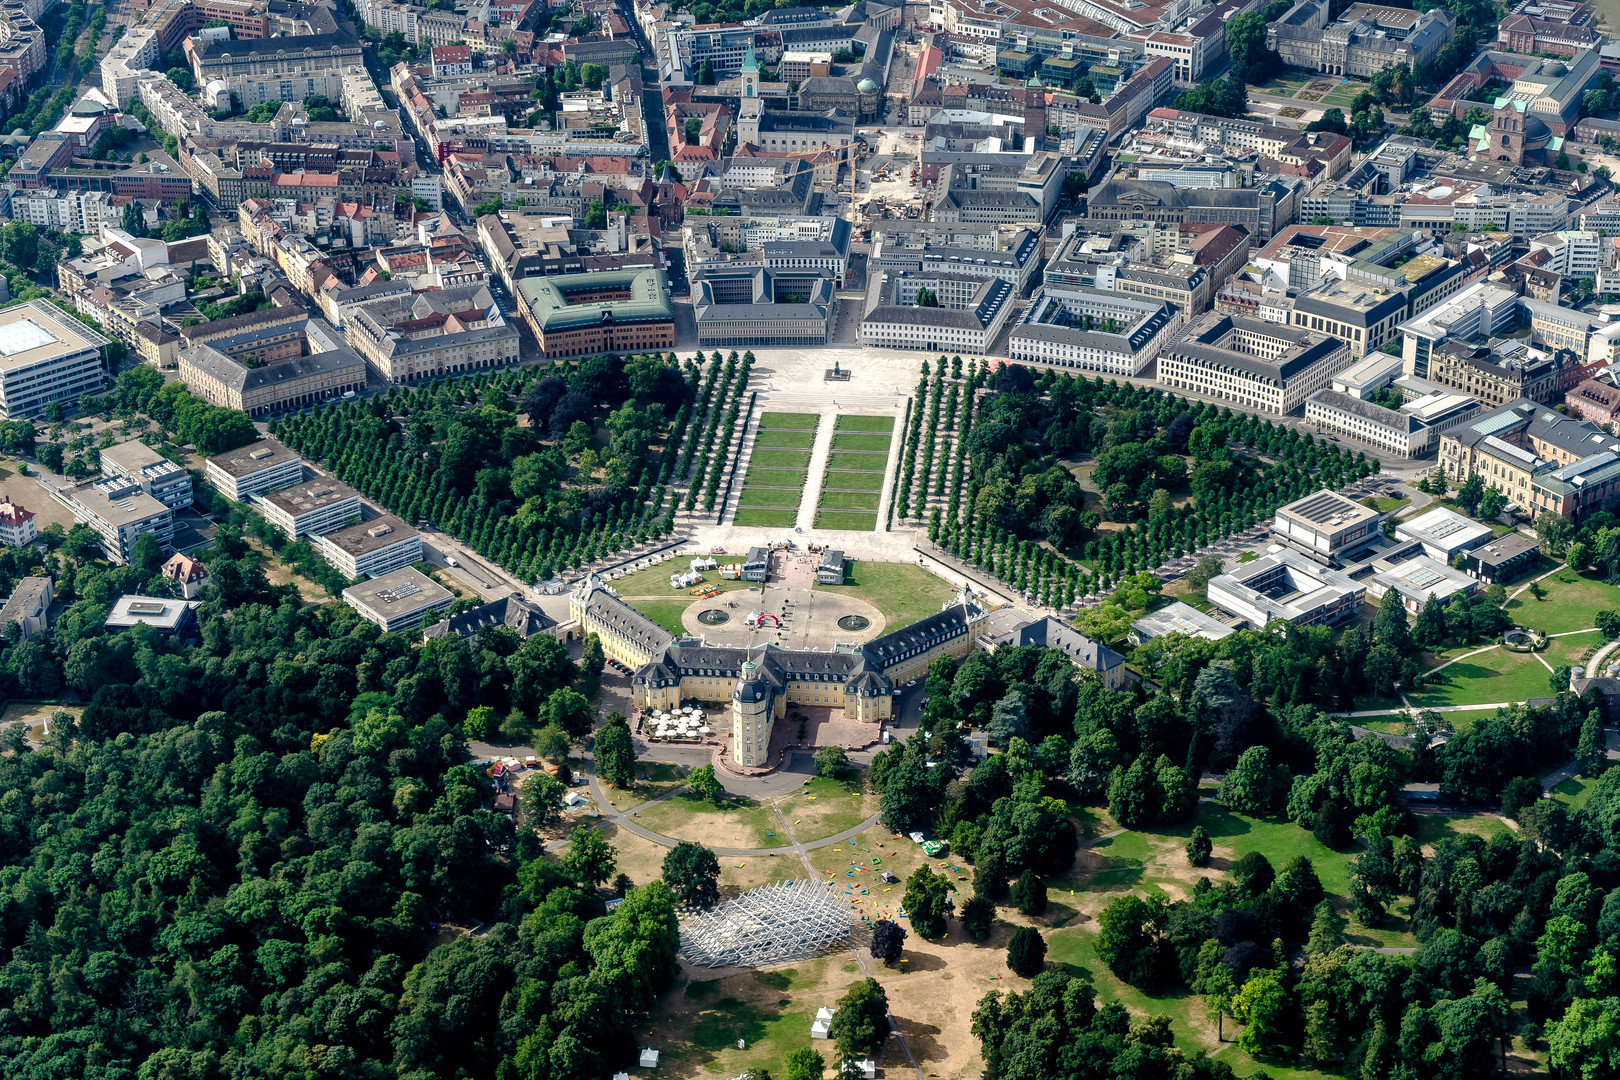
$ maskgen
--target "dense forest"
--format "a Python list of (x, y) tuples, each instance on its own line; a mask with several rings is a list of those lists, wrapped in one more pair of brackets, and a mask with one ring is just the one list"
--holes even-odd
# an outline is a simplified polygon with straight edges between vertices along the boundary
[[(1310, 632), (1287, 635), (1246, 634), (1217, 644), (1175, 635), (1154, 642), (1161, 688), (1110, 691), (1090, 675), (1075, 679), (1061, 652), (1007, 647), (931, 666), (920, 736), (879, 755), (871, 774), (887, 828), (935, 830), (973, 867), (972, 894), (956, 912), (970, 938), (986, 933), (994, 903), (1022, 902), (1033, 879), (1067, 869), (1079, 842), (1067, 806), (1102, 805), (1123, 826), (1178, 828), (1193, 817), (1200, 775), (1221, 772), (1220, 802), (1239, 813), (1290, 820), (1351, 859), (1349, 909), (1364, 925), (1409, 929), (1421, 945), (1412, 958), (1353, 948), (1310, 860), (1246, 855), (1224, 880), (1201, 880), (1190, 899), (1175, 902), (1131, 895), (1114, 901), (1099, 921), (1098, 955), (1118, 978), (1156, 994), (1185, 987), (1203, 996), (1213, 1019), (1236, 1017), (1244, 1048), (1268, 1061), (1340, 1063), (1362, 1077), (1486, 1077), (1514, 1032), (1506, 1002), (1527, 995), (1529, 1018), (1544, 1029), (1559, 1076), (1597, 1077), (1620, 1053), (1620, 982), (1611, 957), (1620, 927), (1620, 771), (1605, 773), (1584, 809), (1541, 798), (1538, 777), (1579, 752), (1589, 776), (1604, 770), (1598, 707), (1566, 691), (1537, 706), (1517, 705), (1455, 733), (1437, 713), (1419, 713), (1416, 751), (1396, 750), (1379, 738), (1357, 738), (1301, 696), (1290, 663), (1317, 669), (1305, 652)], [(1185, 1075), (1211, 1066), (1179, 1060), (1166, 1031), (1097, 1011), (1089, 984), (1049, 971), (1025, 994), (987, 996), (974, 1023), (992, 1080)], [(1447, 801), (1495, 808), (1517, 819), (1518, 835), (1446, 837), (1426, 855), (1400, 791), (1410, 781), (1437, 782)], [(1393, 605), (1374, 629), (1374, 646), (1410, 652), (1405, 613)], [(973, 765), (961, 725), (985, 730), (1006, 751)], [(1212, 845), (1202, 828), (1193, 828), (1186, 849), (1193, 866), (1208, 862)], [(912, 882), (905, 897), (908, 911), (928, 911), (929, 884)], [(1132, 1047), (1149, 1058), (1123, 1070), (1117, 1053)], [(1513, 969), (1527, 964), (1533, 975), (1513, 989)]]
[[(588, 730), (590, 680), (549, 636), (522, 642), (508, 629), (489, 630), (470, 646), (454, 636), (427, 644), (381, 632), (342, 605), (304, 606), (290, 587), (272, 587), (235, 521), (203, 556), (209, 568), (197, 643), (182, 646), (141, 629), (111, 635), (102, 624), (112, 599), (142, 586), (155, 566), (106, 567), (95, 546), (71, 535), (44, 557), (70, 605), (51, 633), (0, 653), (6, 693), (45, 698), (71, 686), (88, 702), (79, 717), (60, 711), (37, 748), (10, 727), (0, 775), (0, 1057), (12, 1077), (181, 1080), (239, 1077), (477, 1077), (540, 1078), (604, 1075), (634, 1053), (629, 1028), (671, 977), (677, 937), (669, 890), (653, 881), (605, 917), (601, 887), (613, 873), (613, 850), (591, 833), (559, 863), (543, 858), (534, 834), (489, 809), (491, 783), (469, 763), (464, 717), (498, 709), (528, 724), (570, 724), (564, 739)], [(0, 571), (14, 580), (38, 555), (0, 552)]]

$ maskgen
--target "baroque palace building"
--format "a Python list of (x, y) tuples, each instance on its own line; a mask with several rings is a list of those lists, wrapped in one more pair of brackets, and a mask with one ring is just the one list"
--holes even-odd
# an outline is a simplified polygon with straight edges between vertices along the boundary
[(925, 674), (929, 664), (940, 656), (963, 657), (984, 630), (988, 616), (964, 589), (937, 613), (857, 647), (826, 651), (785, 649), (771, 643), (745, 648), (707, 645), (701, 638), (677, 637), (618, 598), (616, 592), (593, 575), (587, 576), (570, 596), (570, 614), (584, 633), (596, 633), (607, 656), (633, 669), (633, 700), (642, 711), (671, 709), (688, 700), (732, 705), (732, 761), (749, 769), (766, 766), (773, 722), (786, 716), (788, 705), (842, 708), (848, 718), (878, 724), (890, 717), (895, 688)]

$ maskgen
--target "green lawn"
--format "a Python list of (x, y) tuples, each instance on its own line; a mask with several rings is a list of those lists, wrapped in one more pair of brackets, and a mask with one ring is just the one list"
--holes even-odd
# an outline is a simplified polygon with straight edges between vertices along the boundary
[(1564, 665), (1574, 665), (1582, 662), (1605, 641), (1601, 633), (1594, 631), (1549, 639), (1547, 647), (1541, 654), (1546, 661), (1555, 668)]
[(829, 491), (823, 490), (819, 505), (823, 509), (836, 509), (877, 511), (881, 492), (859, 492)]
[(1527, 699), (1552, 696), (1548, 670), (1531, 654), (1514, 653), (1498, 648), (1452, 664), (1443, 670), (1444, 682), (1424, 687), (1407, 695), (1415, 706), (1423, 707), (1523, 701)]
[(883, 472), (886, 468), (888, 453), (854, 452), (834, 452), (829, 455), (828, 468)]
[(838, 415), (835, 427), (835, 431), (892, 432), (894, 427), (894, 418), (881, 416), (860, 416)]
[(798, 506), (802, 498), (802, 492), (797, 489), (788, 489), (745, 486), (741, 492), (740, 506), (776, 507), (789, 508)]
[(747, 526), (792, 528), (795, 524), (797, 519), (797, 510), (791, 510), (752, 508), (739, 508), (733, 520), (733, 524)]
[(688, 792), (639, 811), (633, 819), (645, 828), (674, 838), (699, 840), (705, 832), (722, 830), (734, 839), (738, 833), (743, 841), (740, 845), (731, 839), (713, 841), (718, 847), (787, 847), (786, 836), (767, 836), (779, 831), (779, 821), (768, 801), (729, 798), (719, 808)]
[(749, 464), (753, 467), (776, 467), (796, 469), (807, 469), (810, 462), (810, 451), (768, 448), (763, 449), (757, 448), (752, 453)]
[(1573, 809), (1578, 809), (1584, 807), (1596, 782), (1579, 776), (1562, 782), (1552, 789), (1553, 797)]
[[(817, 585), (816, 589), (849, 593), (874, 605), (886, 616), (888, 631), (899, 629), (940, 610), (942, 605), (955, 594), (949, 583), (915, 564), (851, 560), (846, 563), (846, 582), (840, 586)], [(862, 516), (847, 515), (837, 515), (841, 518)], [(869, 520), (875, 521), (875, 515), (868, 515)]]
[(1395, 498), (1377, 497), (1371, 497), (1379, 512), (1388, 515), (1410, 504), (1412, 500), (1408, 497)]
[(803, 488), (807, 478), (807, 470), (750, 468), (745, 476), (744, 485), (791, 487)]
[(875, 800), (865, 793), (859, 775), (852, 773), (845, 778), (835, 779), (817, 777), (804, 786), (797, 795), (779, 803), (788, 821), (794, 822), (793, 833), (800, 843), (832, 836), (857, 826), (875, 811)]
[(806, 414), (768, 411), (761, 415), (759, 427), (763, 429), (785, 429), (816, 430), (820, 417), (816, 414)]
[(809, 449), (813, 446), (814, 432), (775, 430), (762, 430), (756, 433), (755, 447), (772, 447)]
[(679, 635), (687, 633), (680, 618), (682, 614), (694, 601), (695, 597), (683, 593), (668, 597), (646, 597), (638, 598), (631, 602), (633, 607), (670, 632)]
[(886, 451), (890, 449), (890, 436), (882, 434), (854, 434), (838, 433), (833, 436), (832, 449), (837, 450), (864, 451)]
[(814, 523), (814, 528), (827, 529), (863, 531), (875, 531), (877, 527), (877, 514), (871, 513), (818, 510)]
[[(686, 590), (675, 591), (670, 589), (669, 578), (673, 573), (687, 571), (690, 560), (687, 556), (664, 561), (647, 569), (634, 572), (612, 580), (610, 584), (622, 596), (655, 596), (672, 595), (687, 596)], [(705, 573), (705, 582), (727, 591), (741, 587), (748, 583), (721, 579), (716, 572)], [(740, 561), (742, 552), (729, 556), (716, 556), (722, 562)]]
[(1507, 603), (1505, 610), (1518, 624), (1539, 629), (1548, 634), (1593, 628), (1598, 610), (1620, 610), (1620, 589), (1588, 575), (1578, 574), (1566, 568), (1543, 580), (1540, 584), (1545, 591), (1545, 598), (1538, 601), (1527, 591)]
[(824, 475), (824, 489), (839, 489), (869, 491), (880, 491), (883, 485), (884, 474), (880, 472), (830, 471)]

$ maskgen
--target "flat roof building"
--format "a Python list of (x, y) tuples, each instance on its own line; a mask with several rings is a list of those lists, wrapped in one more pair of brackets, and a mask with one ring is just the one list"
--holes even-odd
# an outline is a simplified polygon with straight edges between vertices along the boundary
[(350, 580), (379, 577), (410, 565), (421, 558), (422, 548), (420, 533), (395, 515), (385, 514), (376, 518), (325, 533), (319, 537), (319, 548), (326, 561)]
[(1391, 591), (1398, 596), (1407, 610), (1414, 614), (1419, 612), (1432, 594), (1444, 602), (1454, 595), (1470, 595), (1478, 590), (1478, 583), (1465, 573), (1425, 554), (1401, 563), (1389, 570), (1371, 576), (1366, 582), (1367, 591), (1382, 602), (1387, 602)]
[(1170, 303), (1140, 299), (1088, 288), (1047, 286), (1038, 290), (1008, 339), (1008, 353), (1013, 359), (1115, 374), (1138, 375), (1159, 355), (1162, 347), (1173, 338), (1184, 322), (1182, 313)]
[(1140, 645), (1151, 639), (1171, 633), (1176, 633), (1213, 640), (1221, 640), (1235, 632), (1231, 626), (1181, 601), (1174, 601), (1164, 607), (1145, 615), (1134, 622), (1128, 636), (1132, 645)]
[(301, 456), (276, 439), (267, 437), (239, 448), (208, 458), (205, 465), (205, 477), (222, 495), (236, 502), (248, 501), (248, 497), (296, 484), (302, 478), (303, 462)]
[(1208, 600), (1222, 610), (1245, 619), (1253, 628), (1262, 629), (1273, 619), (1299, 625), (1333, 625), (1355, 618), (1362, 606), (1368, 588), (1337, 571), (1312, 561), (1290, 547), (1275, 546), (1266, 554), (1250, 562), (1235, 564), (1228, 572), (1211, 579), (1207, 591)]
[(263, 495), (259, 501), (261, 509), (268, 521), (294, 540), (310, 535), (318, 535), (341, 528), (350, 518), (359, 519), (362, 515), (358, 491), (331, 478), (318, 477)]
[(1316, 560), (1331, 565), (1341, 562), (1381, 536), (1380, 526), (1384, 515), (1337, 492), (1324, 489), (1277, 509), (1271, 530), (1276, 538)]
[(74, 401), (83, 393), (99, 391), (104, 383), (102, 349), (112, 341), (48, 302), (35, 300), (0, 311), (0, 416), (8, 420), (29, 419), (41, 413), (49, 401)]
[(1448, 565), (1455, 553), (1476, 548), (1492, 538), (1493, 532), (1490, 527), (1440, 506), (1416, 517), (1396, 523), (1395, 536), (1400, 539), (1416, 541), (1422, 544), (1425, 554)]
[(187, 637), (195, 623), (193, 612), (200, 602), (172, 598), (125, 594), (114, 605), (105, 622), (108, 630), (123, 630), (139, 625), (151, 626), (160, 636)]
[(1472, 549), (1464, 553), (1462, 570), (1486, 585), (1510, 582), (1519, 576), (1535, 561), (1539, 546), (1521, 533), (1511, 532)]
[(111, 561), (125, 565), (131, 561), (138, 537), (143, 533), (152, 533), (165, 554), (170, 553), (173, 530), (173, 510), (124, 479), (106, 479), (93, 484), (74, 487), (71, 483), (48, 489), (55, 500), (72, 512), (76, 520), (88, 526), (98, 534), (104, 552)]
[(407, 567), (397, 571), (345, 589), (342, 598), (363, 617), (389, 633), (418, 628), (430, 613), (441, 611), (450, 606), (454, 598), (449, 591), (413, 567)]
[(1307, 421), (1315, 424), (1318, 430), (1346, 436), (1396, 456), (1411, 458), (1426, 455), (1436, 444), (1436, 432), (1406, 409), (1392, 410), (1355, 395), (1334, 389), (1317, 390), (1304, 402), (1304, 414)]
[(177, 512), (191, 506), (193, 497), (191, 476), (187, 471), (144, 443), (133, 440), (101, 449), (100, 461), (103, 477), (122, 478), (139, 485), (144, 492)]

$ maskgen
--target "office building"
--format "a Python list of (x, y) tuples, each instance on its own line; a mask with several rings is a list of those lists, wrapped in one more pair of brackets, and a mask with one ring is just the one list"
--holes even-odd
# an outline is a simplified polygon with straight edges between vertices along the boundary
[(1462, 570), (1486, 586), (1510, 583), (1528, 570), (1535, 564), (1539, 549), (1537, 543), (1518, 532), (1511, 532), (1466, 551), (1463, 556)]
[[(1014, 288), (1002, 279), (919, 273), (892, 276), (872, 292), (860, 329), (862, 344), (870, 347), (979, 352), (987, 352), (1009, 318)], [(932, 302), (919, 303), (919, 296), (932, 297)]]
[(144, 492), (176, 511), (183, 511), (191, 506), (193, 497), (191, 476), (187, 471), (142, 442), (133, 440), (100, 450), (101, 472), (107, 478), (123, 478), (139, 486)]
[(1151, 612), (1134, 622), (1128, 638), (1133, 645), (1140, 645), (1149, 640), (1172, 633), (1218, 641), (1235, 632), (1233, 627), (1181, 601), (1175, 601)]
[(1222, 610), (1247, 621), (1253, 629), (1263, 629), (1274, 619), (1298, 625), (1333, 625), (1353, 619), (1361, 611), (1367, 588), (1344, 574), (1315, 562), (1291, 548), (1278, 546), (1248, 563), (1235, 563), (1229, 571), (1210, 580), (1207, 591), (1209, 601)]
[(1416, 616), (1432, 595), (1444, 603), (1456, 595), (1469, 596), (1478, 590), (1478, 582), (1465, 573), (1427, 555), (1421, 555), (1400, 563), (1389, 570), (1374, 574), (1366, 579), (1366, 590), (1382, 604), (1390, 602), (1392, 594), (1400, 600), (1409, 613)]
[(126, 594), (119, 598), (106, 618), (104, 625), (110, 631), (126, 630), (138, 626), (149, 626), (160, 637), (186, 638), (193, 636), (195, 628), (195, 610), (200, 601)]
[(1436, 560), (1449, 564), (1457, 553), (1470, 550), (1492, 539), (1493, 532), (1490, 527), (1442, 507), (1438, 507), (1415, 517), (1398, 522), (1395, 528), (1396, 538), (1420, 543), (1427, 555)]
[(143, 532), (152, 534), (165, 554), (169, 553), (174, 527), (172, 509), (141, 490), (139, 486), (122, 477), (79, 486), (69, 483), (49, 489), (53, 498), (69, 510), (77, 520), (94, 530), (109, 561), (124, 565), (131, 561), (138, 538)]
[(341, 528), (351, 519), (359, 520), (362, 516), (358, 491), (335, 480), (318, 477), (263, 495), (258, 501), (265, 518), (291, 539), (323, 534)]
[(102, 351), (111, 341), (47, 301), (35, 300), (0, 310), (0, 419), (27, 420), (39, 415), (50, 401), (76, 401), (82, 394), (100, 391), (105, 381)]
[(1308, 397), (1329, 385), (1333, 377), (1352, 363), (1351, 351), (1344, 340), (1300, 327), (1285, 327), (1232, 315), (1211, 313), (1203, 318), (1183, 340), (1169, 345), (1159, 357), (1157, 381), (1166, 387), (1236, 403), (1242, 408), (1285, 416), (1299, 408)]
[(1317, 390), (1304, 402), (1304, 414), (1307, 421), (1315, 424), (1318, 431), (1345, 436), (1392, 455), (1407, 458), (1421, 457), (1435, 449), (1437, 432), (1404, 409), (1393, 410), (1356, 396), (1331, 389)]
[(1324, 489), (1277, 509), (1271, 526), (1274, 537), (1319, 561), (1331, 565), (1342, 565), (1381, 537), (1383, 514), (1334, 491)]
[(550, 358), (590, 355), (598, 353), (633, 353), (672, 348), (675, 342), (674, 317), (665, 274), (659, 268), (559, 275), (545, 278), (528, 277), (519, 282), (518, 299), (543, 356)]
[(1163, 347), (1176, 336), (1183, 323), (1182, 313), (1171, 305), (1088, 288), (1047, 286), (1038, 290), (1010, 335), (1007, 349), (1012, 359), (1113, 374), (1138, 375), (1159, 356)]
[(1288, 66), (1332, 76), (1353, 76), (1367, 78), (1391, 66), (1404, 65), (1415, 71), (1431, 63), (1440, 49), (1455, 36), (1458, 20), (1442, 7), (1423, 12), (1366, 3), (1351, 4), (1337, 19), (1330, 22), (1330, 4), (1325, 0), (1301, 0), (1268, 27), (1268, 43)]
[(415, 629), (421, 626), (427, 617), (450, 606), (454, 598), (449, 591), (413, 567), (407, 567), (345, 589), (342, 598), (364, 618), (391, 633)]
[(237, 502), (247, 501), (249, 497), (295, 484), (302, 478), (303, 462), (301, 456), (274, 438), (265, 437), (248, 445), (210, 457), (205, 464), (205, 478), (225, 497)]
[[(0, 608), (0, 632), (14, 645), (27, 640), (50, 626), (50, 608), (55, 596), (53, 580), (48, 576), (29, 576), (20, 577), (10, 596)], [(14, 635), (10, 629), (13, 625), (18, 627)]]
[(392, 514), (385, 515), (324, 533), (318, 539), (319, 548), (326, 561), (350, 580), (379, 577), (408, 566), (422, 559), (421, 537), (417, 530)]

